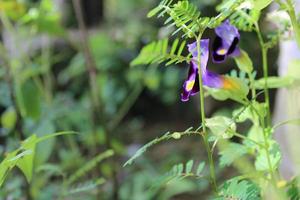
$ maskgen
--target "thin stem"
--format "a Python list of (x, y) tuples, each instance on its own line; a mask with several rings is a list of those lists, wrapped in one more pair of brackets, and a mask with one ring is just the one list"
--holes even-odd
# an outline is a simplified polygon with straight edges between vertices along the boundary
[(207, 151), (209, 164), (210, 170), (211, 183), (213, 187), (215, 192), (217, 192), (218, 191), (217, 186), (215, 173), (215, 169), (213, 157), (212, 152), (210, 148), (206, 126), (206, 120), (204, 107), (204, 91), (202, 78), (201, 61), (201, 46), (200, 48), (201, 37), (203, 32), (200, 32), (198, 38), (196, 39), (197, 45), (197, 50), (198, 54), (197, 58), (198, 68), (199, 84), (200, 90), (199, 95), (200, 93), (200, 102), (201, 116), (201, 120), (202, 124), (203, 134), (202, 133), (204, 145)]
[(299, 48), (300, 50), (300, 26), (298, 21), (297, 20), (297, 19), (294, 7), (292, 0), (287, 0), (287, 5), (288, 9), (287, 10), (289, 14), (294, 31), (295, 37), (295, 38), (297, 42)]
[(268, 71), (267, 54), (267, 49), (264, 43), (264, 41), (258, 25), (259, 24), (255, 24), (256, 28), (256, 31), (259, 41), (262, 52), (262, 57), (263, 71), (264, 81), (265, 79), (264, 88), (265, 101), (267, 108), (267, 125), (268, 127), (271, 126), (271, 121), (270, 104), (270, 100), (268, 86), (268, 81), (267, 83), (268, 75)]
[(269, 149), (268, 138), (270, 134), (268, 130), (270, 130), (271, 124), (270, 104), (269, 95), (268, 85), (267, 81), (268, 77), (268, 72), (267, 53), (267, 48), (265, 45), (261, 32), (257, 23), (255, 23), (256, 31), (259, 41), (262, 52), (262, 56), (263, 72), (265, 82), (264, 89), (265, 101), (267, 108), (267, 117), (266, 121), (259, 115), (261, 123), (263, 130), (263, 135), (264, 143), (268, 165), (269, 169), (269, 173), (270, 173), (273, 185), (276, 185), (276, 181), (274, 173), (274, 169), (273, 169), (270, 157)]
[(250, 83), (251, 92), (252, 98), (253, 99), (255, 100), (256, 94), (256, 90), (254, 86), (254, 82), (255, 82), (253, 75), (254, 74), (248, 73), (248, 75)]

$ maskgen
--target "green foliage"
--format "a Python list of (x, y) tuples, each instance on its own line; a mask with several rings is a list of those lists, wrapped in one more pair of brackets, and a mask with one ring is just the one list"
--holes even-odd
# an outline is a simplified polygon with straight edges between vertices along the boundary
[(253, 182), (246, 180), (241, 180), (241, 181), (237, 178), (232, 178), (224, 183), (220, 189), (220, 192), (219, 197), (215, 198), (215, 200), (230, 199), (234, 199), (253, 200), (257, 200), (261, 199), (260, 196), (260, 190), (257, 185), (256, 186)]
[[(199, 178), (203, 178), (203, 174), (202, 173), (204, 169), (205, 165), (205, 163), (203, 162), (198, 163), (200, 164), (195, 164), (193, 160), (189, 160), (186, 164), (181, 163), (173, 166), (172, 169), (163, 176), (158, 179), (160, 180), (155, 181), (154, 185), (151, 187), (160, 187), (163, 185), (169, 184), (174, 181), (184, 179), (188, 177)], [(193, 168), (197, 170), (193, 171)]]
[(241, 70), (247, 73), (252, 73), (253, 69), (253, 64), (247, 53), (246, 51), (245, 53), (245, 51), (241, 49), (241, 53), (240, 56), (236, 57), (234, 57), (236, 63), (240, 70)]
[(146, 144), (142, 147), (127, 161), (126, 162), (123, 166), (131, 165), (133, 162), (135, 160), (148, 150), (148, 148), (152, 147), (152, 146), (161, 142), (164, 141), (174, 138), (172, 139), (180, 139), (182, 136), (194, 134), (200, 134), (200, 132), (198, 132), (199, 128), (194, 131), (192, 131), (192, 127), (191, 127), (182, 132), (175, 132), (171, 134), (170, 132), (165, 133), (164, 135), (160, 137), (153, 140)]
[(290, 200), (296, 200), (300, 199), (300, 195), (299, 186), (297, 184), (298, 182), (296, 177), (295, 179), (291, 180), (289, 184), (288, 185), (287, 195)]
[(185, 41), (181, 43), (180, 43), (178, 39), (175, 40), (172, 44), (170, 49), (168, 49), (168, 45), (169, 41), (168, 39), (164, 39), (156, 42), (153, 42), (149, 44), (144, 47), (143, 48), (137, 58), (136, 58), (131, 62), (131, 66), (140, 65), (150, 64), (155, 63), (160, 63), (166, 61), (168, 61), (165, 66), (175, 63), (175, 64), (183, 62), (185, 62), (189, 63), (190, 59), (190, 55), (184, 56), (183, 57), (182, 53), (186, 45)]
[(23, 83), (19, 83), (17, 90), (17, 96), (16, 96), (21, 112), (22, 116), (27, 117), (29, 117), (36, 120), (38, 119), (41, 113), (41, 100), (40, 93), (36, 85), (32, 80), (28, 80)]
[(16, 166), (22, 171), (26, 178), (28, 182), (30, 182), (32, 177), (33, 171), (33, 161), (35, 154), (36, 146), (38, 143), (48, 139), (56, 136), (70, 134), (74, 134), (74, 132), (60, 132), (56, 133), (50, 134), (49, 135), (42, 137), (39, 138), (35, 135), (33, 135), (28, 138), (24, 141), (22, 142), (21, 147), (14, 151), (7, 154), (5, 158), (0, 164), (0, 186), (2, 185), (11, 170)]
[(64, 196), (77, 195), (80, 193), (87, 192), (94, 189), (98, 186), (103, 184), (107, 181), (106, 180), (102, 178), (98, 178), (98, 179), (90, 181), (83, 182), (76, 185), (77, 186), (72, 186), (68, 191), (64, 193)]
[(269, 146), (268, 150), (269, 158), (268, 157), (265, 149), (263, 148), (258, 149), (258, 155), (256, 158), (255, 162), (255, 166), (256, 170), (261, 171), (269, 171), (271, 166), (272, 170), (276, 170), (278, 167), (281, 160), (281, 153), (279, 145), (275, 141), (271, 140), (269, 142)]
[(8, 108), (7, 108), (5, 112), (1, 115), (1, 123), (3, 127), (3, 128), (10, 129), (14, 128), (16, 123), (16, 117), (17, 119), (16, 113), (14, 108), (10, 107)]
[(222, 167), (231, 165), (234, 161), (238, 159), (242, 156), (246, 154), (248, 151), (246, 147), (245, 146), (238, 143), (229, 143), (229, 144), (224, 150), (220, 151), (220, 166), (222, 166)]
[(96, 167), (98, 163), (107, 158), (113, 156), (114, 152), (112, 150), (108, 150), (104, 152), (99, 154), (89, 161), (75, 172), (68, 178), (67, 183), (69, 185), (76, 181), (77, 180), (81, 177), (84, 176), (90, 171)]
[(163, 0), (159, 5), (148, 13), (148, 17), (152, 17), (157, 14), (159, 18), (167, 14), (170, 16), (165, 22), (165, 24), (169, 24), (169, 26), (175, 26), (178, 28), (172, 33), (175, 34), (180, 31), (183, 31), (184, 33), (183, 37), (196, 37), (197, 33), (202, 30), (206, 27), (210, 20), (209, 18), (205, 17), (200, 17), (201, 14), (197, 7), (190, 3), (186, 0), (182, 1), (178, 1), (178, 2), (172, 5), (172, 4), (174, 0)]
[(206, 125), (211, 131), (214, 135), (220, 138), (227, 139), (231, 138), (234, 134), (236, 130), (236, 126), (233, 120), (229, 118), (222, 116), (214, 116), (216, 117), (208, 118), (206, 120)]

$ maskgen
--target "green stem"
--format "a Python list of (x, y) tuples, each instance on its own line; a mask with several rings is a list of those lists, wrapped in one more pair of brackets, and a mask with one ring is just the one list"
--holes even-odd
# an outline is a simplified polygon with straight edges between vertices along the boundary
[(264, 88), (265, 101), (267, 108), (267, 125), (268, 127), (271, 125), (271, 121), (270, 104), (270, 100), (268, 86), (268, 81), (267, 83), (268, 75), (268, 71), (267, 54), (267, 49), (264, 43), (264, 41), (258, 25), (256, 23), (256, 31), (259, 41), (262, 52), (262, 57), (263, 71), (264, 81), (265, 79)]
[(295, 11), (292, 0), (287, 0), (287, 3), (288, 11), (291, 21), (294, 31), (295, 38), (297, 42), (299, 48), (300, 50), (300, 26), (298, 21), (297, 20), (296, 14)]
[(213, 157), (212, 152), (210, 148), (206, 126), (206, 120), (204, 107), (204, 96), (202, 76), (201, 64), (201, 46), (200, 48), (201, 37), (203, 32), (200, 32), (198, 38), (196, 39), (197, 45), (198, 58), (197, 56), (198, 69), (199, 83), (200, 90), (199, 95), (200, 93), (200, 99), (201, 119), (203, 132), (202, 137), (203, 137), (204, 145), (207, 151), (209, 164), (210, 170), (211, 183), (213, 187), (215, 192), (217, 192), (218, 191), (217, 186), (215, 173), (215, 169)]
[(261, 119), (260, 122), (263, 129), (263, 135), (264, 143), (266, 154), (269, 170), (270, 175), (271, 175), (272, 182), (276, 187), (276, 181), (274, 173), (274, 169), (273, 169), (270, 157), (268, 140), (271, 133), (267, 130), (270, 130), (271, 124), (270, 102), (267, 78), (268, 80), (268, 71), (267, 52), (267, 48), (265, 45), (261, 32), (257, 23), (255, 24), (256, 30), (262, 52), (262, 56), (263, 72), (265, 82), (264, 87), (265, 102), (267, 109), (267, 117), (266, 122), (264, 118), (258, 114), (259, 118)]

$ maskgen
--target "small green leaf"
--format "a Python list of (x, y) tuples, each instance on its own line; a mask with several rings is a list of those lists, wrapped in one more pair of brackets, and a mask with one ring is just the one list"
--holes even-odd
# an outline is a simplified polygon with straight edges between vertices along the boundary
[(30, 80), (26, 80), (23, 84), (21, 82), (17, 84), (17, 93), (16, 93), (18, 105), (20, 108), (22, 115), (36, 120), (40, 117), (41, 109), (41, 104), (40, 93), (37, 87), (34, 82)]
[(252, 73), (253, 69), (253, 64), (247, 53), (246, 51), (245, 53), (245, 51), (241, 49), (241, 54), (239, 56), (235, 57), (234, 58), (236, 63), (240, 70), (241, 70), (247, 73)]
[(212, 134), (217, 135), (215, 136), (220, 137), (226, 139), (231, 138), (236, 130), (236, 125), (233, 121), (232, 119), (222, 116), (217, 116), (215, 117), (214, 117), (206, 119), (206, 123), (207, 127), (211, 130)]
[(150, 11), (147, 15), (148, 18), (150, 18), (156, 15), (157, 15), (157, 12), (158, 14), (161, 10), (162, 9), (161, 6), (159, 6), (155, 8)]
[(193, 160), (189, 160), (186, 164), (185, 169), (185, 173), (188, 174), (192, 171), (192, 169), (194, 162)]
[(38, 139), (36, 135), (32, 135), (32, 136), (26, 139), (22, 144), (21, 148), (25, 150), (26, 151), (31, 151), (31, 153), (27, 155), (23, 156), (18, 160), (17, 165), (24, 174), (28, 182), (30, 182), (32, 178), (33, 168), (33, 161), (35, 154), (35, 149)]
[(261, 10), (265, 8), (273, 2), (273, 0), (254, 0), (254, 8), (257, 10)]
[(7, 129), (11, 129), (15, 127), (17, 116), (14, 108), (13, 107), (9, 107), (9, 109), (8, 107), (2, 115), (1, 118), (2, 127)]
[(205, 162), (201, 162), (198, 166), (197, 168), (196, 175), (200, 176), (205, 166)]

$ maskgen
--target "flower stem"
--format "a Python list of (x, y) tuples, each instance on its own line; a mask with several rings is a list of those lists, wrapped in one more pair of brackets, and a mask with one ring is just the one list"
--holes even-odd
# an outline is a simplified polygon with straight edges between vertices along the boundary
[[(263, 135), (264, 143), (266, 154), (269, 170), (273, 184), (274, 185), (276, 185), (276, 181), (274, 173), (274, 169), (273, 169), (270, 157), (268, 139), (270, 132), (267, 130), (270, 130), (271, 124), (270, 99), (269, 97), (268, 82), (267, 83), (268, 76), (268, 72), (267, 53), (267, 48), (265, 45), (261, 32), (257, 23), (255, 24), (256, 30), (262, 52), (262, 56), (263, 72), (265, 82), (264, 87), (265, 102), (267, 109), (267, 117), (266, 121), (263, 119), (259, 120), (261, 121), (261, 125), (263, 128)], [(261, 116), (258, 117), (262, 118)]]
[(262, 52), (262, 57), (263, 71), (264, 81), (265, 79), (264, 88), (265, 101), (267, 108), (267, 126), (270, 126), (271, 122), (270, 104), (269, 92), (268, 87), (267, 78), (268, 80), (268, 71), (267, 54), (267, 48), (264, 44), (264, 41), (258, 25), (256, 23), (256, 32), (258, 37)]
[(205, 147), (208, 155), (208, 157), (210, 172), (211, 183), (215, 192), (217, 192), (217, 186), (215, 173), (215, 169), (213, 157), (212, 152), (210, 148), (206, 126), (206, 120), (204, 107), (204, 94), (202, 77), (201, 62), (201, 46), (200, 48), (201, 37), (203, 32), (200, 32), (198, 38), (196, 39), (197, 43), (197, 50), (198, 54), (197, 58), (198, 68), (199, 84), (200, 92), (199, 91), (200, 97), (200, 104), (201, 114), (201, 118), (203, 133), (202, 135), (204, 144)]

